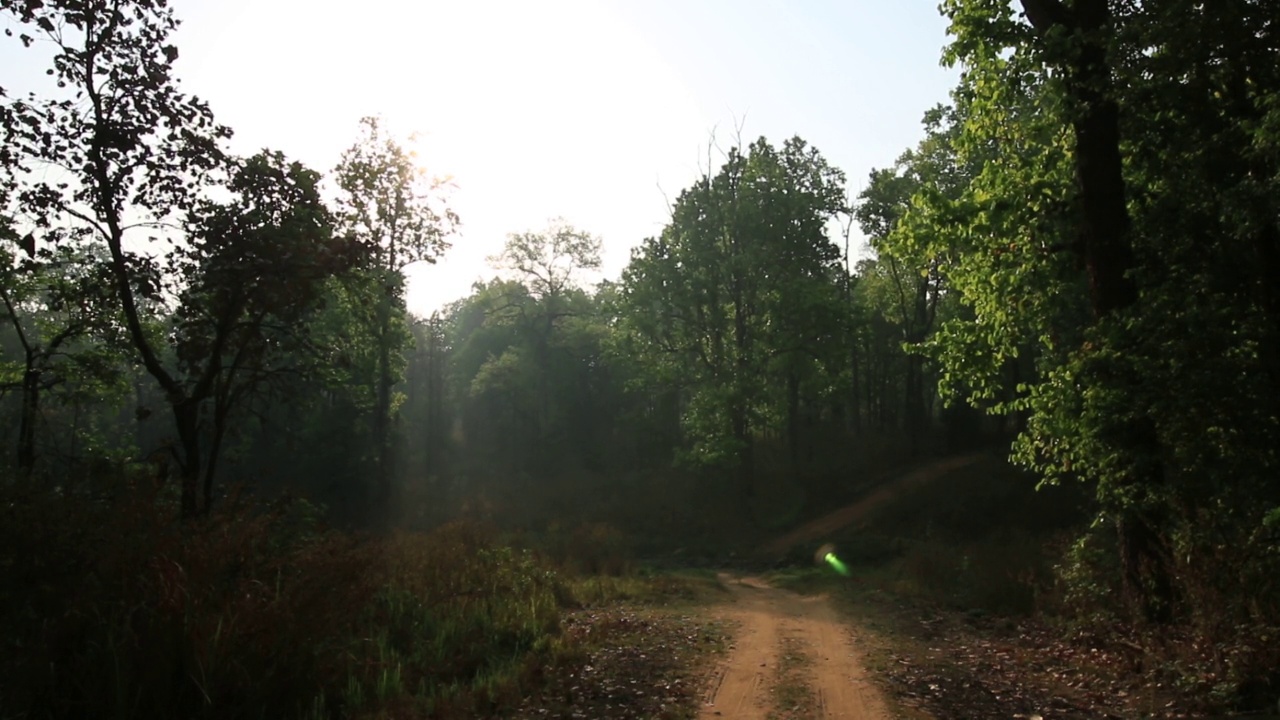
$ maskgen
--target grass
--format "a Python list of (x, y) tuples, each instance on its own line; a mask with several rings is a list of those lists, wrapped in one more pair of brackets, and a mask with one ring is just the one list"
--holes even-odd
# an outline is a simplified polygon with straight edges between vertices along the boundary
[(817, 699), (805, 676), (805, 671), (812, 666), (812, 659), (809, 655), (809, 649), (799, 637), (784, 635), (780, 637), (781, 650), (778, 664), (774, 669), (774, 680), (772, 688), (773, 700), (773, 708), (769, 714), (769, 720), (788, 720), (813, 717), (817, 710)]
[[(4, 717), (194, 718), (459, 718), (518, 713), (531, 698), (543, 697), (562, 678), (572, 676), (612, 642), (632, 642), (632, 625), (604, 622), (622, 603), (659, 612), (695, 605), (714, 583), (703, 574), (668, 574), (621, 568), (618, 574), (590, 574), (584, 565), (558, 565), (538, 552), (505, 546), (491, 527), (457, 522), (429, 532), (366, 537), (325, 529), (316, 508), (298, 500), (261, 505), (230, 501), (212, 518), (181, 524), (171, 498), (123, 484), (110, 500), (60, 494), (0, 497), (0, 694)], [(697, 654), (688, 648), (715, 645), (687, 621), (681, 661), (665, 660), (671, 677)], [(682, 622), (656, 615), (643, 619), (655, 639)], [(692, 699), (675, 692), (675, 706)]]
[(649, 605), (678, 606), (696, 604), (717, 593), (725, 592), (713, 572), (699, 569), (684, 569), (668, 571), (654, 571), (642, 569), (634, 573), (621, 576), (568, 574), (563, 578), (571, 604), (588, 607), (622, 603)]

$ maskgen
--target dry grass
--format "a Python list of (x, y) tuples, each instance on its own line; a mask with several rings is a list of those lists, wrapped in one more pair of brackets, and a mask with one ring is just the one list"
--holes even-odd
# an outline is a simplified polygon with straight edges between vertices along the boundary
[(565, 564), (618, 575), (565, 575), (532, 552), (505, 547), (482, 523), (455, 523), (430, 532), (371, 538), (325, 529), (318, 509), (301, 500), (282, 500), (265, 507), (229, 500), (215, 516), (186, 524), (177, 522), (173, 499), (121, 483), (95, 498), (46, 493), (20, 496), (10, 491), (0, 501), (0, 683), (4, 717), (201, 718), (475, 717), (508, 712), (550, 680), (584, 662), (590, 648), (562, 629), (562, 609), (628, 601), (657, 603), (693, 597), (695, 581), (624, 573), (610, 558), (624, 556), (606, 543), (609, 529), (588, 528), (573, 538), (578, 547), (601, 551), (584, 558), (568, 555)]

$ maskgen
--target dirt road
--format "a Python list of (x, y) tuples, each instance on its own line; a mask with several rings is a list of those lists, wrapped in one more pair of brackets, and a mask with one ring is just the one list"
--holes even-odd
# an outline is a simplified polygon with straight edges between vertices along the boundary
[(777, 718), (812, 718), (826, 720), (888, 720), (891, 714), (862, 666), (847, 623), (843, 621), (825, 596), (804, 596), (771, 587), (758, 579), (733, 577), (722, 573), (720, 579), (732, 595), (720, 612), (738, 625), (730, 653), (711, 679), (700, 715), (703, 719), (762, 720)]

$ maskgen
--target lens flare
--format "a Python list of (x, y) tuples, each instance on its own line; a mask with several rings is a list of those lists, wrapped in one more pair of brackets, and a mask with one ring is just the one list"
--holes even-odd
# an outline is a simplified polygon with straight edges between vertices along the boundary
[(825, 562), (841, 575), (848, 576), (850, 572), (843, 562), (838, 559), (834, 552), (827, 552), (824, 557)]

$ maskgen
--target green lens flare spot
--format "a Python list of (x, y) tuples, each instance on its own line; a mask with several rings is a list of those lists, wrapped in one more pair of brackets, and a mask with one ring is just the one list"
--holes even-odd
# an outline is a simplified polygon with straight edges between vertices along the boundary
[(846, 565), (839, 560), (833, 552), (828, 552), (824, 557), (824, 559), (834, 570), (842, 575), (849, 576), (849, 571)]

